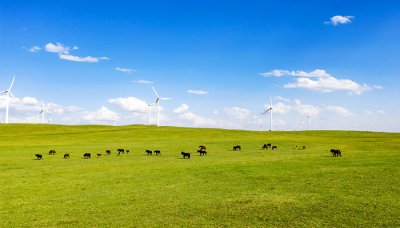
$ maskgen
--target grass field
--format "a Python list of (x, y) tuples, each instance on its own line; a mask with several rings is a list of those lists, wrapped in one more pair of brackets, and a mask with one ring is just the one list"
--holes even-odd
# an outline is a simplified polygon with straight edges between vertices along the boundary
[[(143, 126), (79, 126), (3, 124), (0, 129), (0, 227), (131, 227), (196, 226), (258, 227), (263, 226), (290, 227), (374, 227), (379, 226), (400, 227), (400, 133), (386, 133), (335, 131), (263, 132)], [(161, 156), (146, 156), (145, 149), (161, 149)], [(264, 143), (271, 143), (278, 146), (278, 150), (259, 150)], [(198, 156), (196, 152), (199, 145), (207, 146), (207, 156)], [(342, 157), (332, 157), (329, 151), (332, 147), (342, 150)], [(130, 149), (131, 153), (117, 156), (116, 148)], [(105, 153), (106, 148), (113, 150), (111, 155), (97, 158), (96, 153)], [(182, 159), (180, 151), (191, 152), (191, 159)], [(82, 159), (85, 152), (92, 153), (92, 159)], [(242, 151), (232, 151), (233, 145), (241, 145)], [(294, 150), (296, 146), (307, 145), (307, 150)], [(47, 154), (50, 149), (55, 149), (58, 153), (53, 156)], [(43, 160), (36, 160), (35, 153), (43, 154)], [(64, 153), (71, 153), (71, 159), (63, 159)]]

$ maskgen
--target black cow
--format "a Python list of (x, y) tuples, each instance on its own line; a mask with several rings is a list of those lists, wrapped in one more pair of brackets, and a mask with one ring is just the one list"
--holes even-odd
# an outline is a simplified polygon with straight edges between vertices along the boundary
[(199, 148), (199, 150), (201, 150), (205, 151), (206, 149), (207, 148), (203, 145), (200, 145)]
[(41, 160), (42, 159), (42, 155), (40, 154), (35, 154), (37, 160)]
[(131, 150), (126, 150), (124, 151), (128, 154), (130, 151)]
[(65, 155), (64, 153), (64, 159), (66, 159), (70, 158), (70, 154), (66, 153)]
[(111, 150), (106, 150), (106, 154), (109, 155), (111, 154)]
[(208, 153), (204, 150), (197, 150), (197, 151), (200, 155), (201, 156), (205, 155)]
[(117, 149), (118, 155), (122, 154), (120, 153), (124, 154), (125, 150), (123, 149)]
[(277, 148), (277, 146), (272, 146), (272, 150), (278, 149)]
[(150, 150), (146, 150), (147, 155), (152, 155), (152, 151)]
[(49, 153), (49, 155), (55, 155), (56, 153), (56, 151), (54, 150), (50, 150)]
[(268, 150), (266, 149), (271, 148), (271, 143), (267, 143), (269, 144), (264, 144), (262, 147), (262, 149)]
[(161, 155), (160, 152), (160, 150), (154, 150), (155, 155)]
[(99, 158), (103, 155), (101, 153), (97, 153), (97, 157)]
[(184, 152), (182, 150), (181, 155), (182, 153), (184, 160), (186, 158), (190, 159), (190, 153)]
[(237, 150), (241, 150), (241, 146), (239, 145), (235, 145), (237, 146), (233, 146), (233, 150), (236, 151)]
[(331, 149), (330, 151), (334, 157), (340, 156), (341, 158), (341, 151), (338, 149)]
[(84, 159), (90, 159), (91, 158), (91, 154), (90, 153), (86, 153), (82, 156), (84, 156)]

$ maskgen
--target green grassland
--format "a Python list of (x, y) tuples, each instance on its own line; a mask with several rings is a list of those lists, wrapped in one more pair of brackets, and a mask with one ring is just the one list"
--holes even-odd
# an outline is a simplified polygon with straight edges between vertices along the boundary
[[(192, 226), (263, 227), (267, 226), (282, 227), (377, 227), (400, 227), (400, 133), (390, 133), (335, 131), (267, 132), (144, 126), (137, 125), (116, 127), (85, 125), (81, 126), (2, 124), (0, 130), (0, 227), (137, 227)], [(145, 149), (161, 149), (161, 156), (146, 156)], [(205, 157), (195, 153), (199, 145), (206, 145), (208, 153)], [(277, 150), (260, 150), (264, 142), (279, 146)], [(332, 157), (329, 151), (332, 147), (342, 150), (342, 157)], [(116, 148), (130, 149), (131, 153), (117, 156)], [(96, 153), (105, 153), (106, 148), (113, 150), (111, 155), (97, 158)], [(182, 159), (180, 151), (191, 152), (191, 159)], [(92, 153), (92, 159), (82, 159), (85, 152)], [(232, 151), (233, 145), (241, 145), (242, 151)], [(295, 150), (296, 146), (307, 145), (307, 150)], [(47, 154), (50, 149), (55, 149), (58, 153), (53, 156)], [(35, 153), (43, 154), (43, 160), (36, 160)], [(64, 153), (71, 153), (71, 159), (63, 159)]]

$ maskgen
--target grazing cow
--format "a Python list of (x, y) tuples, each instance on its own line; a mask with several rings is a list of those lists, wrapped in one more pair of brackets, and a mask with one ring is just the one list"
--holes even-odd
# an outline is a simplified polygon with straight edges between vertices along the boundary
[(122, 154), (120, 153), (124, 154), (125, 150), (123, 149), (117, 149), (118, 155)]
[(277, 148), (277, 146), (272, 146), (272, 150), (278, 149)]
[(237, 150), (241, 150), (241, 146), (239, 145), (235, 145), (237, 146), (233, 146), (233, 150), (236, 151)]
[(271, 144), (266, 145), (268, 144), (264, 144), (262, 147), (263, 151), (264, 149), (266, 150), (271, 146), (267, 146)]
[(111, 150), (106, 150), (106, 154), (109, 155), (111, 154)]
[(199, 150), (201, 150), (205, 151), (206, 149), (207, 148), (203, 145), (200, 145), (199, 148)]
[(205, 155), (208, 153), (204, 150), (197, 150), (197, 151), (200, 155), (201, 156)]
[(97, 157), (99, 158), (103, 155), (101, 153), (97, 153)]
[(84, 159), (90, 159), (91, 158), (91, 154), (90, 153), (86, 153), (82, 156), (84, 156)]
[(190, 159), (190, 153), (184, 152), (182, 150), (181, 154), (183, 155), (183, 159), (187, 158)]
[(66, 153), (65, 155), (64, 153), (64, 159), (66, 159), (70, 158), (70, 154)]
[(147, 155), (152, 155), (152, 151), (150, 150), (146, 150)]
[(160, 150), (154, 150), (155, 155), (161, 155), (160, 152)]
[(42, 159), (42, 155), (40, 154), (35, 154), (37, 160), (41, 160)]
[(338, 149), (331, 149), (330, 151), (334, 157), (341, 156), (341, 151)]
[(128, 154), (130, 151), (131, 150), (126, 150), (124, 151)]
[(55, 155), (56, 153), (56, 151), (54, 150), (50, 150), (49, 153), (49, 155)]

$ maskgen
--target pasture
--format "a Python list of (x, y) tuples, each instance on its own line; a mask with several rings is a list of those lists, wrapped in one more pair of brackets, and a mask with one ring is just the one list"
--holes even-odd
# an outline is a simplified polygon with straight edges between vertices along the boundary
[[(138, 125), (112, 127), (87, 125), (75, 126), (47, 125), (1, 124), (0, 132), (0, 227), (98, 227), (201, 226), (258, 227), (262, 226), (291, 227), (331, 226), (340, 227), (370, 227), (377, 226), (400, 227), (400, 133), (390, 133), (335, 131), (267, 132), (144, 126)], [(270, 143), (277, 146), (276, 150), (261, 150), (263, 143)], [(196, 153), (199, 145), (207, 146), (207, 154), (202, 156)], [(328, 151), (332, 148), (341, 150), (343, 156), (335, 157)], [(147, 150), (161, 150), (160, 156), (145, 154)], [(180, 151), (191, 152), (191, 159), (183, 159)], [(119, 147), (130, 150), (129, 154), (117, 154)], [(83, 159), (83, 153), (92, 153), (91, 159)], [(50, 149), (57, 150), (55, 155), (48, 155)], [(43, 154), (42, 160), (36, 159), (35, 154)], [(232, 150), (235, 145), (241, 145), (241, 150)], [(62, 157), (67, 153), (71, 155), (69, 159)], [(106, 150), (111, 150), (111, 154), (106, 156)], [(295, 148), (305, 146), (305, 150)]]

